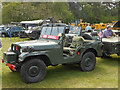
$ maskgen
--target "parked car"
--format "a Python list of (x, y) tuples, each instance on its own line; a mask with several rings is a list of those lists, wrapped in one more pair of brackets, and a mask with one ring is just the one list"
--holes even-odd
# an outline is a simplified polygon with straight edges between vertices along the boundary
[(8, 25), (0, 25), (0, 37), (2, 37), (1, 33), (2, 35), (2, 31), (3, 33), (5, 29), (6, 30), (8, 27)]
[[(15, 27), (11, 27), (11, 36), (19, 36), (19, 32), (24, 29), (22, 28), (24, 27), (20, 27), (14, 26)], [(4, 37), (8, 37), (9, 35), (9, 29), (8, 31), (9, 28), (6, 29), (1, 31), (1, 36)]]
[(22, 79), (25, 83), (33, 83), (38, 82), (44, 79), (46, 75), (47, 69), (46, 71), (46, 67), (51, 65), (54, 66), (58, 65), (59, 64), (65, 65), (66, 64), (78, 64), (80, 69), (81, 70), (85, 72), (91, 71), (94, 70), (96, 63), (96, 57), (102, 56), (101, 55), (101, 48), (102, 46), (101, 41), (90, 40), (86, 40), (81, 36), (74, 36), (72, 39), (72, 43), (70, 43), (68, 42), (69, 45), (67, 47), (64, 43), (66, 42), (64, 42), (67, 37), (66, 38), (66, 34), (68, 34), (69, 30), (66, 25), (67, 24), (61, 23), (53, 23), (49, 24), (44, 24), (42, 27), (42, 29), (41, 34), (39, 40), (26, 41), (22, 42), (17, 42), (12, 44), (11, 46), (12, 47), (8, 49), (8, 52), (4, 52), (2, 62), (6, 64), (13, 72), (18, 71), (20, 70), (20, 74)]
[(22, 26), (26, 27), (26, 29), (21, 31), (20, 34), (20, 36), (18, 37), (23, 38), (29, 38), (33, 40), (34, 38), (34, 40), (39, 38), (41, 30), (42, 24), (45, 23), (50, 23), (50, 20), (36, 20), (32, 21), (25, 21), (19, 22), (23, 25)]
[(41, 30), (42, 26), (37, 26), (39, 27), (34, 27), (33, 29), (29, 30), (28, 37), (32, 40), (39, 39), (41, 32)]
[(20, 31), (19, 37), (22, 38), (30, 38), (32, 40), (39, 39), (41, 31), (41, 27), (43, 26), (38, 26), (36, 27), (31, 27), (31, 29), (25, 30)]

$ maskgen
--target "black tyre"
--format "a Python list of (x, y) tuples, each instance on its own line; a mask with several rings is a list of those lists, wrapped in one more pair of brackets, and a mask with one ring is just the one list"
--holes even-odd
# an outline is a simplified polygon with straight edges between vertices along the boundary
[(4, 34), (0, 35), (3, 37), (6, 37), (6, 35)]
[(24, 63), (21, 67), (21, 72), (20, 72), (22, 80), (26, 83), (35, 83), (43, 80), (46, 75), (46, 67), (45, 63), (41, 60), (37, 59), (32, 59)]
[(95, 55), (91, 52), (88, 52), (84, 54), (80, 63), (80, 67), (81, 71), (87, 72), (90, 71), (94, 70), (96, 63), (96, 59)]

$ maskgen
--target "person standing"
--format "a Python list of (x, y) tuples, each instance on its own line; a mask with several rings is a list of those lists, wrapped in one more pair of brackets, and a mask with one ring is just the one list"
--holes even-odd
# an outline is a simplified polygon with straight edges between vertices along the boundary
[(10, 41), (12, 41), (11, 36), (12, 38), (11, 33), (11, 27), (8, 28), (10, 29), (8, 29)]
[(2, 44), (2, 39), (0, 37), (0, 50), (1, 52)]
[(88, 25), (85, 29), (85, 30), (90, 31), (93, 29), (91, 27), (89, 23)]

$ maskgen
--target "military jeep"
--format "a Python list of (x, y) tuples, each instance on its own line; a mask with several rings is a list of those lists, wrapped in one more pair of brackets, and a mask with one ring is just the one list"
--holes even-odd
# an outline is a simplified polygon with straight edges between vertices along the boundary
[(65, 43), (66, 38), (71, 39), (66, 36), (67, 35), (69, 31), (69, 29), (66, 24), (62, 23), (53, 23), (49, 24), (43, 24), (41, 34), (39, 40), (28, 41), (20, 42), (13, 43), (11, 46), (11, 49), (8, 49), (8, 52), (4, 52), (2, 61), (14, 72), (16, 71), (20, 71), (20, 73), (22, 80), (26, 83), (33, 83), (41, 81), (45, 78), (46, 74), (46, 67), (51, 66), (49, 65), (55, 66), (59, 64), (65, 65), (66, 64), (78, 64), (80, 69), (81, 70), (85, 72), (91, 71), (94, 70), (96, 63), (96, 57), (102, 56), (101, 55), (101, 41), (90, 40), (86, 40), (82, 37), (78, 35), (73, 35), (72, 38), (72, 42), (67, 42), (68, 46)]

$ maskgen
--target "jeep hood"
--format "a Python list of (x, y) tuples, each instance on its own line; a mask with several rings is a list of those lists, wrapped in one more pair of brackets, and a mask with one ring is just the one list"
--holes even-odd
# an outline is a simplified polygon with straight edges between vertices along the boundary
[(17, 42), (12, 44), (15, 45), (22, 47), (29, 46), (34, 46), (32, 47), (39, 46), (45, 46), (43, 47), (48, 46), (53, 46), (51, 45), (55, 46), (53, 45), (58, 45), (56, 42), (47, 40), (34, 40), (32, 41)]

